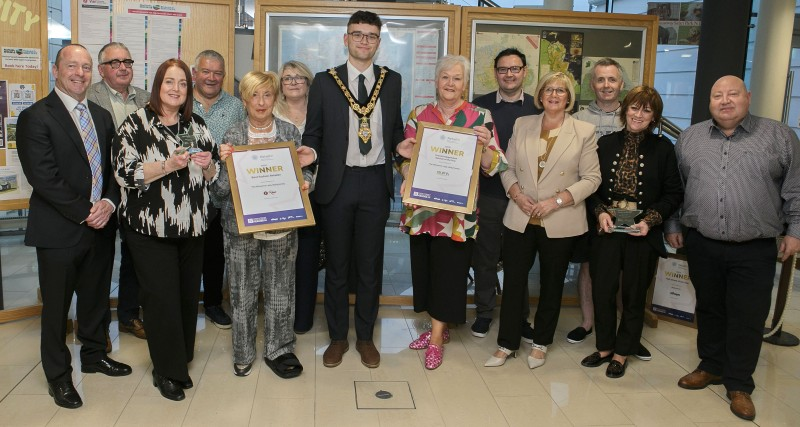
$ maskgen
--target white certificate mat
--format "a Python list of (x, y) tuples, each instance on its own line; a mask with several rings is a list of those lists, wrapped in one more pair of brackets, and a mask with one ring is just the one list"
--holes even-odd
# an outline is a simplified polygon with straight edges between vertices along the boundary
[(293, 142), (262, 144), (243, 147), (237, 146), (226, 164), (231, 178), (231, 188), (237, 220), (237, 225), (240, 233), (292, 228), (314, 224), (314, 219), (311, 211), (307, 193), (300, 190), (303, 183), (301, 171)]
[(408, 180), (403, 199), (405, 203), (464, 213), (470, 213), (474, 211), (475, 194), (480, 164), (480, 149), (477, 143), (477, 138), (472, 129), (419, 122), (417, 133), (417, 144), (415, 144)]

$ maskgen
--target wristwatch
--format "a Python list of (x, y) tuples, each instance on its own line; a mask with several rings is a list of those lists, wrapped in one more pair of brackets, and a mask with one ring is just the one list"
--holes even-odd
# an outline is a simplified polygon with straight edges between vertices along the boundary
[(563, 206), (563, 199), (562, 199), (558, 196), (556, 196), (555, 201), (557, 205), (559, 208)]

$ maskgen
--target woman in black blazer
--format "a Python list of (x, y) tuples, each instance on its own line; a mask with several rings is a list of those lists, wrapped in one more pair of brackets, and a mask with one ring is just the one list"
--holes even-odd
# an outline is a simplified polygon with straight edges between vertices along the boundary
[[(658, 257), (667, 255), (662, 236), (662, 223), (682, 204), (683, 192), (673, 144), (667, 139), (651, 133), (662, 116), (663, 102), (657, 91), (650, 86), (638, 86), (630, 91), (621, 105), (621, 119), (624, 129), (601, 138), (598, 142), (598, 152), (602, 181), (596, 193), (587, 200), (590, 210), (597, 220), (595, 226), (599, 235), (592, 240), (590, 261), (595, 311), (596, 345), (598, 351), (583, 359), (582, 366), (595, 367), (610, 362), (605, 374), (612, 379), (624, 376), (628, 356), (636, 353), (642, 332), (646, 294), (656, 269)], [(622, 287), (622, 315), (618, 328), (616, 322), (616, 293)], [(621, 224), (618, 209), (633, 211), (637, 214), (629, 224)], [(613, 232), (615, 226), (628, 225), (626, 232)]]

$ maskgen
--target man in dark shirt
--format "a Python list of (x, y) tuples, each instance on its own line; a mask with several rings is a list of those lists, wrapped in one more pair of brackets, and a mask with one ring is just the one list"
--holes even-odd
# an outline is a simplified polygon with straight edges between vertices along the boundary
[(713, 119), (697, 123), (684, 131), (676, 145), (676, 154), (686, 190), (681, 222), (688, 230), (684, 237), (675, 223), (668, 224), (667, 239), (670, 245), (677, 248), (685, 245), (691, 280), (696, 292), (696, 310), (698, 326), (697, 345), (700, 362), (697, 369), (681, 378), (677, 385), (686, 389), (701, 389), (711, 384), (723, 384), (731, 401), (730, 410), (739, 417), (748, 420), (755, 419), (755, 408), (750, 396), (754, 389), (753, 375), (759, 356), (764, 325), (769, 312), (778, 252), (774, 239), (785, 231), (786, 235), (779, 248), (784, 261), (800, 250), (800, 142), (795, 132), (783, 123), (749, 114), (750, 94), (740, 78), (726, 75), (718, 80), (711, 89), (710, 110)]
[[(497, 265), (501, 257), (503, 226), (502, 219), (508, 203), (508, 198), (498, 175), (488, 176), (480, 175), (478, 204), (480, 233), (476, 239), (472, 262), (472, 267), (475, 274), (475, 300), (477, 317), (471, 328), (473, 336), (485, 337), (492, 321), (492, 313), (495, 307), (495, 293), (498, 286)], [(526, 59), (524, 54), (515, 48), (509, 48), (500, 52), (495, 59), (495, 75), (498, 85), (497, 91), (481, 96), (473, 100), (474, 104), (491, 111), (494, 122), (494, 132), (503, 151), (507, 149), (515, 121), (520, 117), (541, 112), (534, 106), (533, 97), (523, 92), (523, 84), (527, 75)], [(522, 332), (523, 340), (532, 344), (533, 332), (527, 319), (530, 312), (527, 288), (523, 304)]]

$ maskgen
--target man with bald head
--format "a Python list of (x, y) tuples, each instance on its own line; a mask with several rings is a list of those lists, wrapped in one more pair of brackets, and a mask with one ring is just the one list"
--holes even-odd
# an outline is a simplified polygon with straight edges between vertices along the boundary
[(674, 223), (667, 227), (667, 240), (672, 247), (686, 247), (690, 278), (696, 290), (697, 345), (700, 362), (697, 369), (681, 378), (677, 385), (686, 389), (702, 389), (711, 384), (723, 384), (731, 401), (730, 409), (736, 416), (748, 420), (755, 419), (755, 408), (750, 396), (755, 387), (752, 376), (759, 357), (764, 326), (769, 311), (778, 251), (774, 239), (785, 232), (780, 248), (784, 261), (800, 250), (800, 140), (789, 127), (777, 121), (749, 114), (750, 95), (741, 79), (733, 76), (719, 78), (712, 88), (709, 105), (712, 119), (695, 124), (684, 131), (675, 145), (679, 166), (685, 186), (685, 198), (680, 222), (688, 230), (682, 235)]

